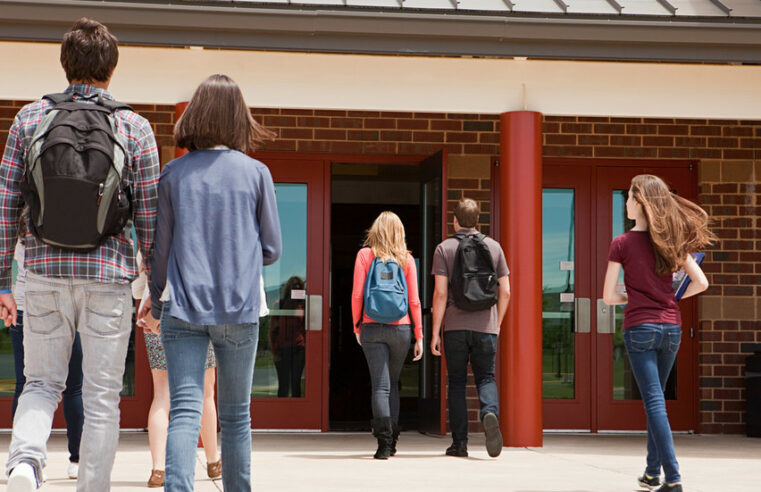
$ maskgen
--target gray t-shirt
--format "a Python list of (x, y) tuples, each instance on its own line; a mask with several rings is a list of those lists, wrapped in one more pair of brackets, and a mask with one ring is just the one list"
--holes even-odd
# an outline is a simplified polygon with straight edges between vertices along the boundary
[[(464, 311), (455, 306), (452, 292), (449, 288), (446, 309), (443, 322), (443, 331), (460, 330), (468, 330), (486, 333), (499, 334), (499, 330), (496, 304), (490, 308), (480, 311)], [(453, 271), (455, 255), (459, 244), (458, 240), (454, 238), (448, 238), (438, 245), (435, 251), (432, 264), (432, 274), (450, 277)], [(484, 241), (490, 250), (498, 278), (509, 275), (509, 270), (500, 244), (487, 236)], [(459, 229), (458, 233), (472, 234), (477, 233), (477, 229)]]

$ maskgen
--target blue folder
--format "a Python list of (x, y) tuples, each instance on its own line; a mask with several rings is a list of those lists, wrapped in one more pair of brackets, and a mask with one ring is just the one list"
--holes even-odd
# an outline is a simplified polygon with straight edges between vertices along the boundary
[[(673, 274), (673, 286), (675, 293), (675, 298), (678, 302), (682, 298), (691, 280), (683, 268), (681, 270)], [(701, 265), (705, 257), (705, 253), (701, 252), (691, 254), (698, 265)]]

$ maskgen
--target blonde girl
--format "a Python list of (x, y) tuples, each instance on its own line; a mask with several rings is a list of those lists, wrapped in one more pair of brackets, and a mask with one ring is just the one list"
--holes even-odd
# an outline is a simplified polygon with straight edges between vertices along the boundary
[[(406, 245), (404, 226), (397, 215), (389, 211), (384, 211), (376, 218), (368, 232), (363, 248), (358, 252), (355, 264), (352, 297), (352, 311), (356, 337), (364, 352), (370, 372), (372, 391), (371, 402), (373, 417), (373, 432), (378, 442), (378, 448), (373, 458), (385, 459), (395, 454), (399, 431), (399, 402), (398, 381), (409, 347), (413, 331), (415, 336), (414, 361), (422, 357), (422, 340), (421, 307), (418, 292), (416, 264)], [(407, 286), (409, 313), (394, 322), (380, 323), (368, 316), (363, 308), (364, 286), (370, 268), (376, 258), (385, 263), (396, 262), (403, 271)]]

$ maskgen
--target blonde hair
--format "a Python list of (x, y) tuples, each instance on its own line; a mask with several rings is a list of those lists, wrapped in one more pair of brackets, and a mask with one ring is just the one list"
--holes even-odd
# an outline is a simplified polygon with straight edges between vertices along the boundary
[(384, 211), (377, 217), (368, 231), (363, 245), (371, 248), (375, 257), (381, 258), (384, 263), (393, 258), (400, 267), (405, 268), (408, 260), (408, 252), (406, 244), (406, 239), (404, 227), (400, 219), (395, 213), (388, 211)]
[(653, 245), (656, 259), (656, 274), (665, 275), (681, 269), (688, 254), (699, 251), (715, 242), (717, 238), (708, 228), (709, 218), (706, 212), (696, 204), (671, 192), (663, 180), (654, 175), (644, 174), (633, 177), (631, 184), (632, 197), (642, 206), (647, 223), (650, 240)]

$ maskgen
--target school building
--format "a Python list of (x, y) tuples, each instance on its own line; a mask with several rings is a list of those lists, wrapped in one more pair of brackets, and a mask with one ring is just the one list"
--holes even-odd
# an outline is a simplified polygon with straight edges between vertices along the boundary
[[(429, 273), (434, 246), (451, 232), (452, 207), (461, 196), (477, 199), (482, 208), (480, 229), (501, 241), (511, 270), (512, 302), (501, 333), (497, 375), (501, 393), (501, 420), (506, 445), (541, 445), (542, 429), (597, 432), (645, 430), (645, 415), (622, 343), (622, 308), (611, 309), (601, 302), (609, 241), (629, 228), (624, 205), (630, 177), (645, 172), (662, 176), (676, 193), (699, 202), (713, 218), (720, 241), (708, 252), (704, 267), (712, 287), (702, 295), (681, 302), (684, 338), (667, 390), (668, 410), (674, 430), (704, 433), (745, 432), (745, 358), (761, 347), (761, 3), (754, 0), (333, 0), (164, 1), (7, 0), (0, 3), (0, 58), (5, 62), (0, 84), (0, 148), (21, 105), (67, 86), (58, 58), (60, 38), (76, 19), (85, 15), (105, 23), (120, 40), (120, 60), (109, 89), (153, 123), (163, 164), (175, 156), (171, 129), (196, 86), (211, 73), (226, 73), (239, 83), (256, 119), (279, 135), (254, 155), (268, 165), (276, 182), (284, 245), (283, 259), (264, 270), (270, 316), (263, 318), (251, 397), (255, 429), (369, 430), (369, 379), (364, 358), (352, 334), (350, 295), (354, 258), (366, 230), (380, 210), (394, 210), (405, 223), (409, 247), (418, 262), (426, 337), (430, 338), (432, 282)], [(446, 432), (446, 363), (427, 352), (421, 363), (406, 363), (401, 386), (403, 427), (433, 433)], [(151, 397), (151, 380), (141, 332), (136, 331), (130, 348), (122, 400), (122, 427), (144, 428)], [(7, 331), (0, 332), (0, 428), (10, 427), (13, 362)], [(476, 389), (468, 389), (473, 431), (478, 430)]]

